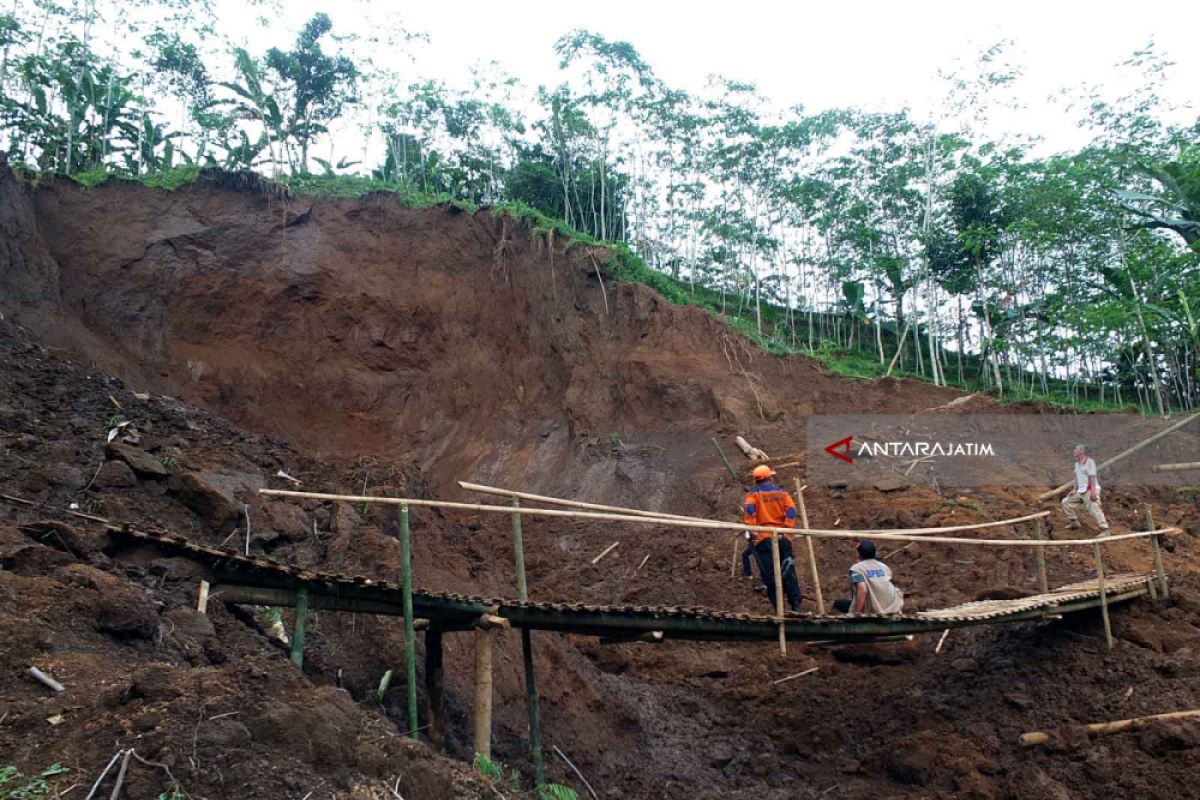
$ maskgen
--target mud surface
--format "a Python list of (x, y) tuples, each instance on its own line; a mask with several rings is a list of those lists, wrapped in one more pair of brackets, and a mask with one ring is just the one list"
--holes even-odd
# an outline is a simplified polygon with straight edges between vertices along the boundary
[[(616, 285), (598, 253), (555, 249), (490, 214), (403, 210), (387, 197), (285, 204), (281, 199), (204, 184), (169, 194), (120, 185), (88, 191), (54, 183), (35, 192), (0, 178), (6, 249), (0, 253), (0, 493), (136, 524), (151, 524), (291, 562), (381, 577), (398, 576), (399, 550), (388, 513), (332, 504), (262, 501), (256, 488), (290, 488), (280, 470), (316, 490), (450, 496), (459, 477), (692, 514), (730, 516), (742, 489), (725, 472), (708, 439), (742, 433), (774, 453), (800, 451), (805, 413), (921, 411), (957, 396), (919, 383), (846, 381), (805, 360), (760, 355), (701, 311), (674, 308), (641, 286)], [(1151, 500), (1158, 522), (1188, 529), (1167, 555), (1174, 596), (1113, 611), (1117, 648), (1106, 652), (1098, 616), (952, 633), (939, 656), (932, 640), (834, 649), (713, 644), (601, 645), (593, 637), (535, 635), (546, 747), (558, 745), (580, 768), (602, 797), (1188, 797), (1200, 752), (1200, 725), (1157, 725), (1140, 732), (1092, 739), (1065, 727), (1044, 748), (1020, 748), (1021, 731), (1197, 707), (1200, 586), (1191, 575), (1198, 525), (1189, 495), (1114, 487), (1105, 500), (1117, 530), (1142, 527), (1141, 501)], [(191, 797), (387, 797), (398, 776), (403, 797), (517, 796), (470, 774), (471, 637), (446, 636), (446, 750), (450, 759), (402, 738), (405, 689), (401, 678), (379, 704), (374, 697), (380, 676), (400, 666), (404, 640), (395, 619), (317, 612), (303, 674), (290, 665), (270, 618), (213, 602), (207, 617), (194, 613), (197, 575), (187, 562), (117, 549), (96, 526), (48, 510), (0, 502), (0, 761), (31, 775), (58, 761), (72, 769), (52, 784), (80, 797), (121, 746), (169, 769)], [(533, 598), (763, 609), (765, 599), (730, 571), (730, 539), (645, 526), (636, 529), (592, 523), (525, 521), (529, 582)], [(514, 591), (509, 522), (503, 516), (414, 511), (414, 571), (419, 587), (502, 596)], [(814, 490), (807, 493), (814, 527), (936, 526), (1025, 514), (1035, 504), (1029, 491), (992, 488), (944, 494), (923, 490)], [(959, 546), (882, 548), (913, 606), (932, 607), (1037, 586), (1032, 557)], [(496, 648), (495, 757), (528, 768), (519, 637), (503, 633)], [(821, 543), (816, 549), (828, 599), (844, 590), (848, 545)], [(126, 796), (153, 798), (171, 786), (164, 768), (133, 762)], [(1087, 553), (1053, 552), (1048, 569), (1056, 584), (1087, 577)], [(1108, 565), (1115, 570), (1149, 568), (1143, 543), (1113, 546)], [(30, 664), (54, 675), (68, 690), (55, 695), (24, 675)], [(583, 789), (553, 753), (547, 759), (552, 780)], [(819, 665), (813, 675), (772, 687), (771, 681)]]

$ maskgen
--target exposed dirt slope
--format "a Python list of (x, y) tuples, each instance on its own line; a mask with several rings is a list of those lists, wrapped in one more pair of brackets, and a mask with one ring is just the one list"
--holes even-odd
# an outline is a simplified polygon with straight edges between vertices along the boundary
[(171, 193), (123, 182), (92, 189), (52, 181), (33, 192), (5, 175), (0, 182), (10, 236), (22, 242), (0, 271), (0, 306), (53, 342), (89, 356), (144, 388), (178, 396), (254, 429), (288, 436), (317, 456), (413, 455), (442, 495), (464, 476), (515, 480), (529, 487), (653, 505), (687, 505), (696, 499), (680, 487), (699, 462), (711, 467), (710, 434), (768, 429), (776, 451), (801, 449), (803, 414), (835, 410), (912, 411), (945, 402), (956, 394), (906, 382), (856, 383), (830, 376), (809, 360), (765, 358), (704, 311), (673, 306), (642, 285), (618, 284), (605, 265), (610, 253), (600, 248), (548, 246), (545, 238), (487, 212), (404, 209), (393, 196), (290, 201), (205, 180)]
[[(255, 552), (324, 568), (395, 577), (399, 561), (390, 515), (318, 503), (265, 503), (253, 492), (282, 469), (315, 489), (447, 494), (452, 480), (466, 475), (605, 500), (725, 516), (741, 495), (711, 451), (710, 436), (740, 432), (799, 451), (805, 414), (815, 411), (912, 411), (940, 405), (955, 395), (917, 383), (842, 381), (805, 360), (761, 357), (703, 312), (672, 307), (641, 286), (617, 286), (587, 251), (555, 252), (552, 279), (548, 250), (489, 215), (400, 209), (391, 198), (291, 203), (205, 184), (170, 195), (123, 184), (90, 191), (55, 183), (34, 192), (0, 178), (0, 309), (31, 328), (0, 324), (0, 491), (140, 524), (156, 524), (211, 542), (242, 542), (248, 509)], [(568, 752), (604, 797), (1034, 797), (1187, 796), (1200, 748), (1194, 724), (1088, 742), (1069, 732), (1048, 749), (1021, 752), (1014, 737), (1026, 729), (1197, 706), (1200, 593), (1187, 573), (1196, 541), (1186, 535), (1167, 562), (1179, 576), (1172, 605), (1143, 604), (1115, 613), (1119, 644), (1105, 656), (1096, 619), (954, 633), (939, 657), (930, 642), (837, 651), (793, 647), (785, 661), (772, 646), (600, 645), (590, 637), (536, 636), (545, 741)], [(403, 642), (396, 621), (318, 613), (303, 679), (257, 626), (216, 608), (211, 631), (190, 613), (195, 581), (184, 565), (106, 549), (82, 524), (29, 526), (48, 513), (0, 503), (0, 631), (11, 644), (0, 653), (0, 759), (32, 772), (58, 760), (75, 768), (69, 781), (90, 782), (118, 746), (137, 746), (199, 797), (371, 797), (401, 773), (404, 797), (459, 797), (482, 791), (454, 765), (398, 739), (405, 687), (395, 684), (378, 715), (370, 698), (384, 670), (398, 666)], [(525, 530), (534, 597), (763, 608), (763, 598), (730, 574), (729, 538), (528, 520)], [(429, 588), (510, 595), (513, 579), (506, 519), (422, 510), (414, 516), (416, 583)], [(944, 497), (932, 491), (812, 491), (812, 523), (859, 527), (933, 525), (1023, 513), (1031, 493), (999, 487)], [(1032, 558), (1021, 553), (914, 547), (888, 558), (917, 607), (970, 599), (986, 588), (1035, 586)], [(520, 766), (527, 757), (519, 643), (509, 634), (497, 649), (496, 755)], [(470, 753), (470, 638), (447, 637), (447, 751), (463, 759)], [(1168, 494), (1150, 494), (1159, 522), (1196, 527), (1196, 507)], [(829, 595), (838, 595), (849, 552), (829, 542), (817, 551)], [(1106, 504), (1117, 526), (1140, 526), (1140, 495), (1113, 491)], [(21, 674), (33, 662), (66, 681), (69, 692), (52, 698)], [(1086, 576), (1087, 554), (1051, 555), (1052, 581)], [(105, 453), (105, 433), (117, 420), (133, 421), (139, 440)], [(1146, 547), (1122, 544), (1111, 555), (1112, 568), (1147, 568)], [(139, 767), (131, 797), (152, 797), (166, 785), (161, 771)], [(821, 672), (774, 688), (768, 682), (813, 665)], [(622, 545), (594, 567), (590, 558), (618, 538)], [(552, 757), (553, 778), (580, 786)]]

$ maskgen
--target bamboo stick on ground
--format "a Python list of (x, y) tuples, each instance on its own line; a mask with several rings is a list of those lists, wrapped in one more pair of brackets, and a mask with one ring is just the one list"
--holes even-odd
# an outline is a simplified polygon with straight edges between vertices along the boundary
[(935, 655), (940, 654), (944, 644), (950, 634), (951, 628), (945, 629), (938, 642), (935, 648)]
[(768, 461), (769, 457), (764, 451), (751, 445), (745, 438), (739, 435), (735, 439), (735, 443), (749, 460), (756, 462)]
[(55, 692), (62, 692), (65, 690), (63, 685), (55, 679), (44, 673), (36, 667), (31, 666), (28, 671), (29, 674), (41, 683)]
[[(1107, 722), (1095, 723), (1084, 725), (1083, 729), (1089, 733), (1103, 735), (1143, 729), (1153, 722), (1178, 719), (1186, 719), (1200, 717), (1200, 709), (1159, 714)], [(1049, 741), (1052, 733), (1043, 731), (1036, 731), (1022, 734), (1019, 739), (1020, 744), (1027, 746), (1043, 744)]]
[[(1190, 422), (1200, 417), (1200, 413), (1193, 413), (1178, 422), (1142, 441), (1130, 447), (1098, 465), (1097, 472), (1101, 472), (1106, 468), (1171, 433), (1180, 429)], [(1062, 493), (1072, 486), (1072, 482), (1068, 482), (1038, 496), (1040, 500), (1045, 500)]]
[(596, 564), (613, 550), (620, 544), (619, 540), (606, 547), (599, 555), (592, 559), (591, 564), (594, 565)]
[(776, 680), (772, 681), (772, 685), (778, 685), (813, 673), (818, 671), (820, 667), (813, 667), (804, 671)]

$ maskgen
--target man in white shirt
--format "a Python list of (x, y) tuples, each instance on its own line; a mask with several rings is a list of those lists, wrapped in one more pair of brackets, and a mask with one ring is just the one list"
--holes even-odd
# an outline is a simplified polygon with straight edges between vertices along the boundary
[(1079, 529), (1081, 525), (1078, 514), (1079, 508), (1085, 508), (1100, 528), (1099, 536), (1109, 536), (1109, 527), (1100, 503), (1100, 485), (1098, 481), (1096, 464), (1090, 455), (1086, 445), (1080, 444), (1075, 447), (1074, 452), (1075, 461), (1074, 468), (1075, 479), (1074, 488), (1068, 491), (1061, 504), (1068, 519), (1066, 529)]
[(861, 540), (855, 545), (860, 560), (851, 566), (850, 571), (852, 598), (834, 600), (834, 608), (842, 613), (885, 614), (897, 614), (903, 611), (903, 593), (892, 581), (892, 572), (888, 567), (876, 558), (876, 545), (868, 540)]

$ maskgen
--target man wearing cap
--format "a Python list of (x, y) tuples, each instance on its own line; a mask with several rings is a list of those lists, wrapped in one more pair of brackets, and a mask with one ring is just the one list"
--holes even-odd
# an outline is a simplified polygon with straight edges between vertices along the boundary
[(1074, 448), (1074, 461), (1075, 484), (1073, 489), (1069, 489), (1061, 504), (1062, 508), (1068, 519), (1067, 530), (1079, 529), (1081, 525), (1078, 514), (1080, 508), (1086, 509), (1100, 529), (1098, 536), (1103, 537), (1109, 536), (1109, 526), (1100, 504), (1100, 486), (1097, 475), (1097, 468), (1086, 445), (1080, 444)]
[[(769, 466), (761, 465), (752, 470), (755, 485), (746, 496), (743, 505), (743, 520), (746, 525), (795, 528), (796, 506), (791, 494), (775, 486), (771, 479), (776, 474)], [(784, 534), (779, 537), (779, 551), (784, 593), (790, 609), (794, 612), (800, 611), (802, 599), (802, 588), (796, 573), (796, 566), (790, 535)], [(771, 534), (763, 531), (750, 531), (751, 541), (757, 554), (763, 581), (769, 589), (767, 593), (774, 607), (774, 561), (771, 550)]]
[(848, 599), (839, 599), (834, 602), (834, 608), (843, 613), (896, 614), (901, 613), (903, 606), (903, 592), (892, 583), (892, 570), (876, 558), (876, 547), (873, 542), (865, 539), (857, 542), (856, 549), (860, 560), (851, 566), (850, 571), (852, 597)]

